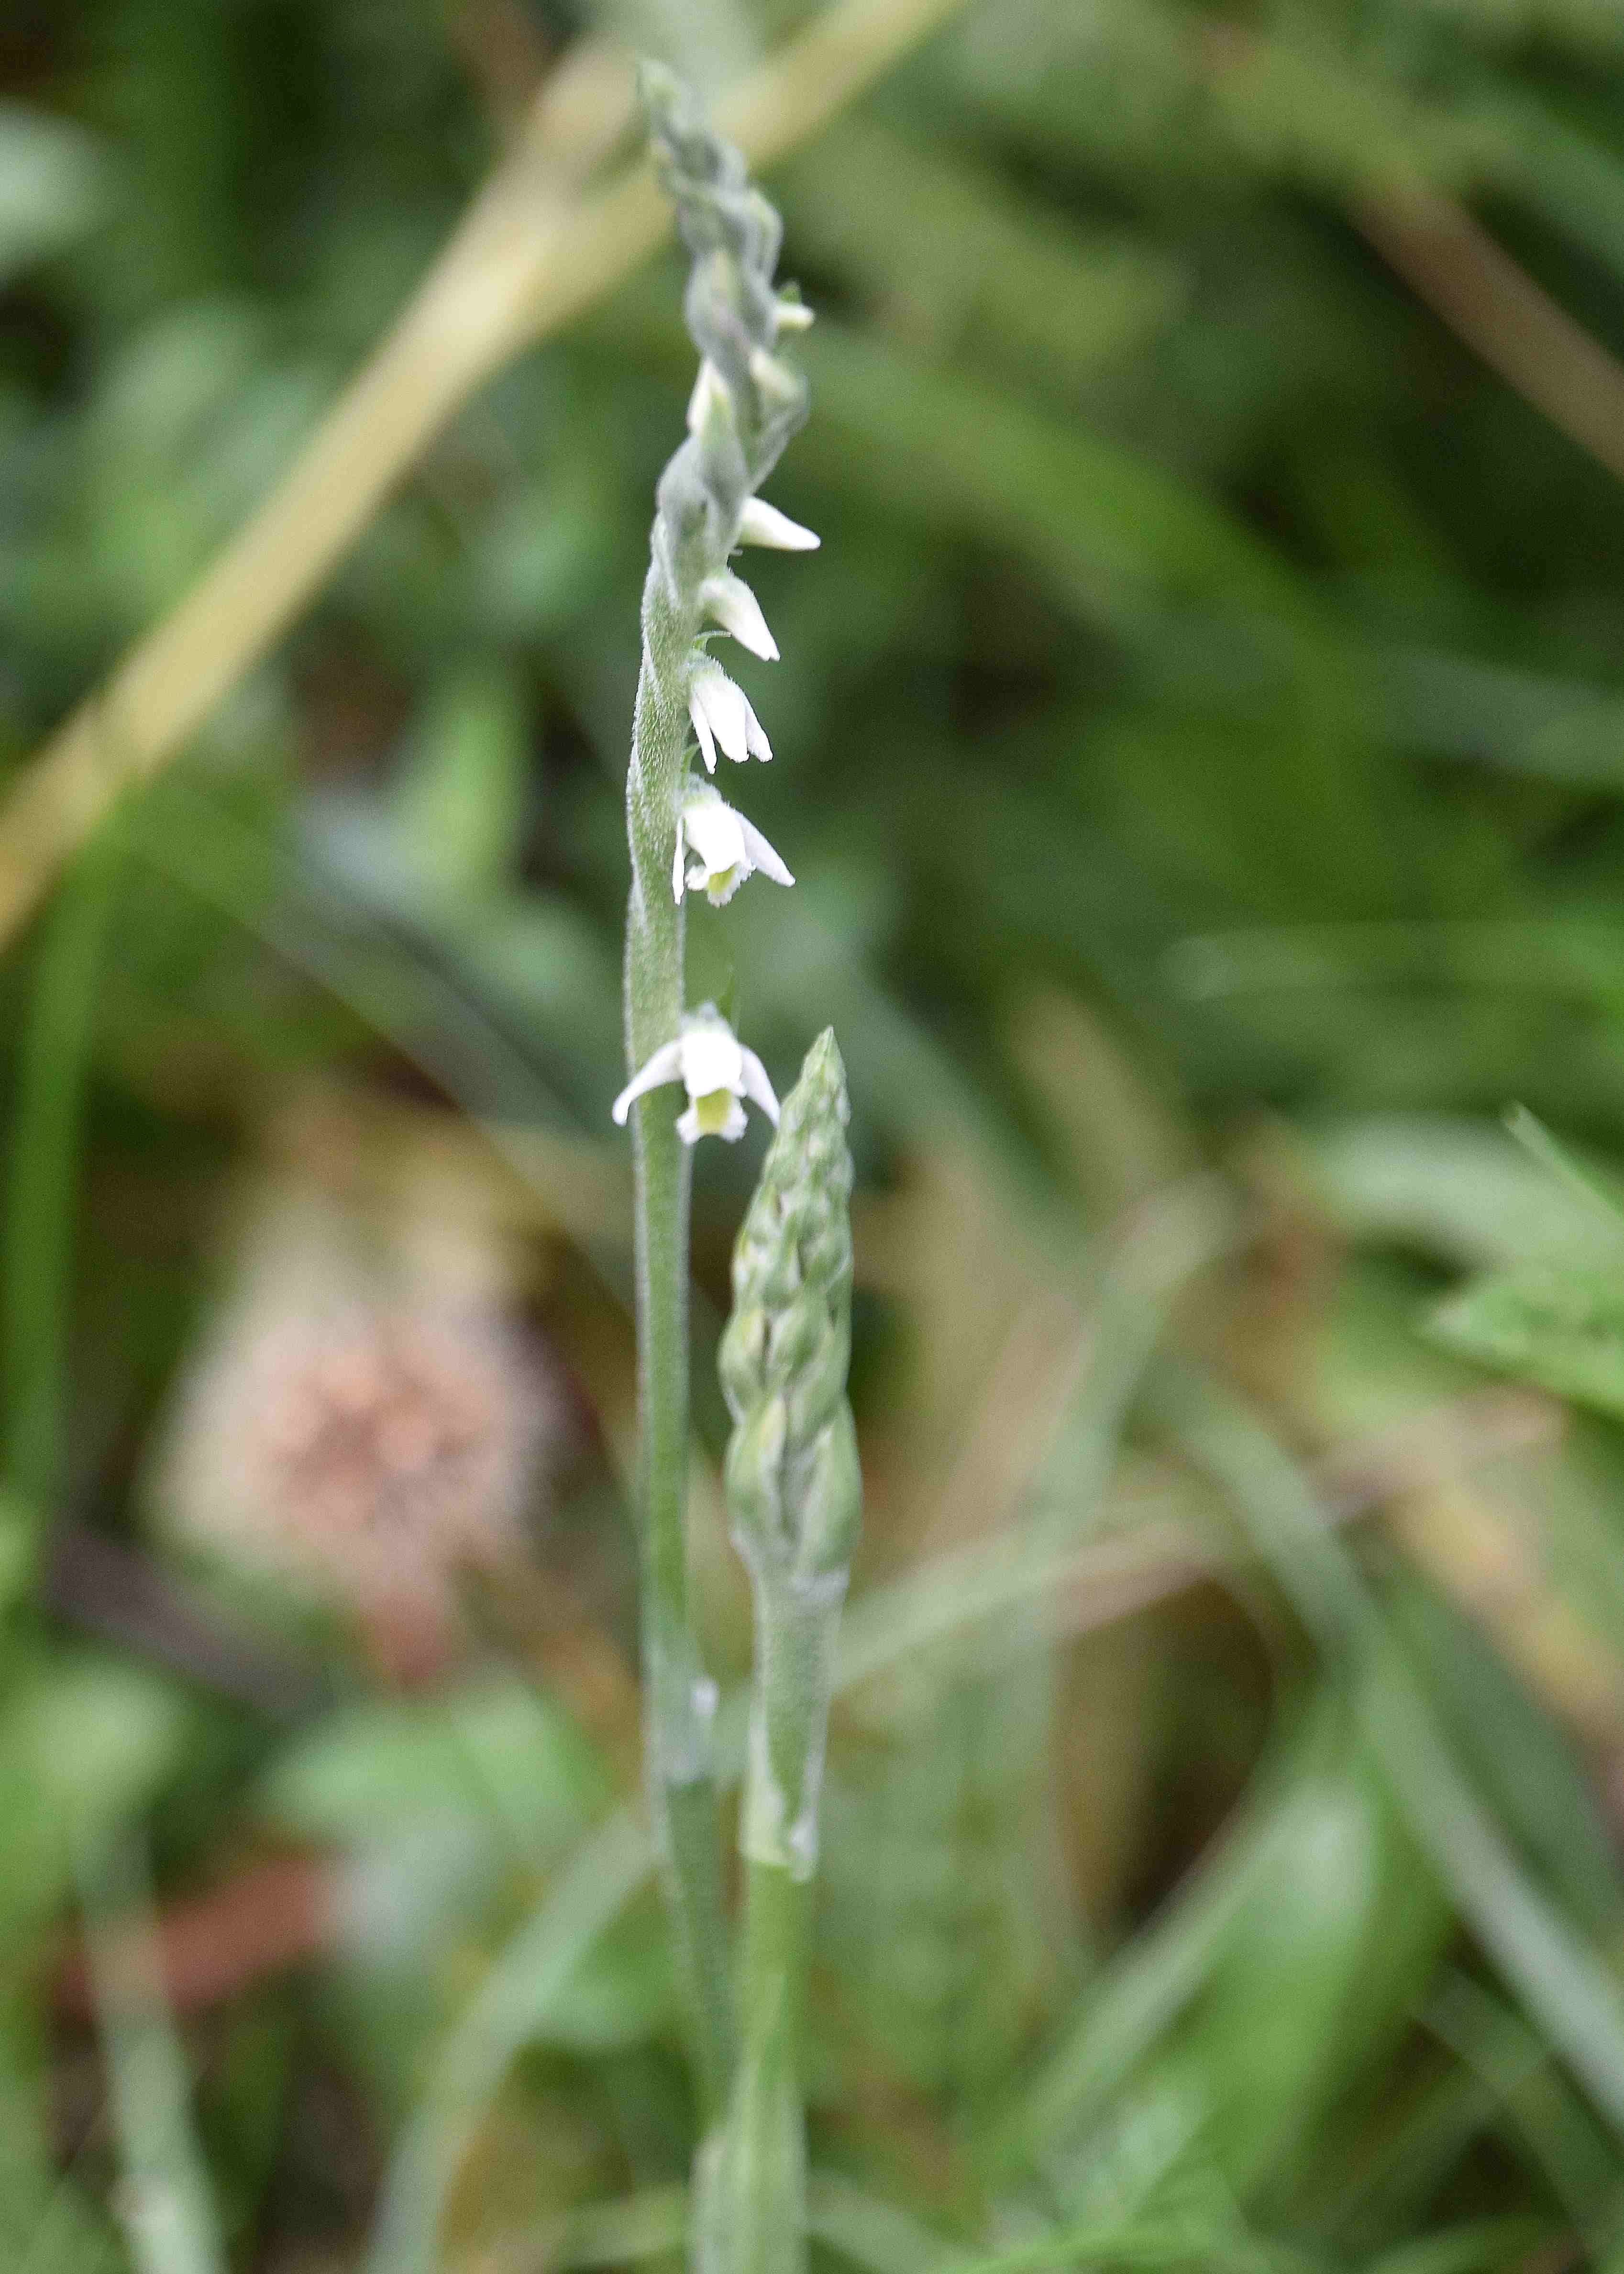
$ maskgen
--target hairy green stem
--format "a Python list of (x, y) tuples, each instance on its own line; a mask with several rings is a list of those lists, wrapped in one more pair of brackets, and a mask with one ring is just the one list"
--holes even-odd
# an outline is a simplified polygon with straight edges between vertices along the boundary
[(807, 1582), (756, 1581), (756, 1660), (741, 1831), (746, 1868), (743, 1932), (739, 1969), (740, 2051), (725, 2128), (709, 2150), (708, 2199), (695, 2254), (702, 2274), (801, 2274), (806, 2264), (806, 2155), (801, 2044), (823, 1750), (845, 1574), (843, 1570)]
[[(732, 2060), (729, 1966), (709, 1725), (713, 1693), (705, 1679), (688, 1605), (686, 1493), (688, 1452), (688, 1150), (677, 1135), (668, 1096), (656, 1091), (634, 1108), (642, 1634), (648, 1786), (685, 1999), (690, 2014), (702, 2098), (708, 2113), (722, 2100)], [(634, 874), (626, 931), (625, 1008), (628, 1068), (634, 1070), (679, 1031), (683, 1005), (683, 915), (668, 884), (677, 801), (686, 764), (687, 715), (680, 698), (681, 659), (692, 637), (653, 568), (644, 599), (645, 655), (637, 702), (636, 761), (628, 775), (628, 825)]]
[(705, 2274), (798, 2274), (806, 2266), (806, 2144), (800, 2067), (805, 1962), (811, 1909), (812, 1884), (775, 1864), (752, 1861), (748, 1869), (740, 1980), (742, 2027), (739, 2066), (724, 2139), (717, 2150), (726, 2218), (701, 2233), (695, 2258)]

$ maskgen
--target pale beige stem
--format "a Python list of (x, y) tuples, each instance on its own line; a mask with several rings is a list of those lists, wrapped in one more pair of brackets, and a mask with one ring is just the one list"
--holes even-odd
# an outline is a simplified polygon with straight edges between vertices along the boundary
[[(1350, 185), (1345, 203), (1353, 225), (1425, 305), (1505, 381), (1613, 476), (1624, 480), (1624, 365), (1570, 315), (1511, 257), (1460, 200), (1415, 174), (1393, 168), (1372, 162), (1362, 184)], [(1304, 58), (1275, 48), (1238, 25), (1207, 20), (1196, 34), (1193, 53), (1219, 80), (1256, 66), (1304, 70)]]
[[(29, 763), (0, 809), (0, 945), (16, 931), (69, 855), (102, 817), (124, 787), (155, 774), (297, 615), (391, 490), (462, 401), (522, 348), (556, 330), (625, 277), (658, 245), (669, 229), (669, 210), (642, 163), (583, 198), (579, 186), (626, 123), (630, 68), (595, 49), (566, 64), (542, 89), (519, 144), (492, 177), (398, 322), (323, 422), (286, 476), (169, 615), (131, 650), (105, 684), (79, 705)], [(962, 3), (959, 0), (841, 0), (716, 107), (718, 124), (758, 166), (796, 147)]]
[(1351, 200), (1352, 219), (1363, 235), (1419, 297), (1500, 376), (1573, 441), (1615, 476), (1624, 480), (1624, 366), (1533, 281), (1457, 200), (1414, 181), (1396, 189), (1363, 194)]

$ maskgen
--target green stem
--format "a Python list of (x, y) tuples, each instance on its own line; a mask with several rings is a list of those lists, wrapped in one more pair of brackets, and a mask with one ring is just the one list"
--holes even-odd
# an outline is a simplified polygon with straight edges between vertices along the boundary
[(806, 2148), (801, 2047), (822, 1773), (838, 1630), (846, 1583), (845, 1570), (809, 1577), (778, 1571), (758, 1576), (756, 1590), (756, 1659), (740, 1841), (746, 1864), (744, 1916), (739, 1977), (740, 2052), (725, 2123), (709, 2142), (701, 2167), (694, 2257), (699, 2274), (805, 2274), (807, 2261)]
[(36, 980), (24, 1035), (5, 1209), (7, 1232), (4, 1276), (4, 1470), (7, 1484), (39, 1518), (58, 1490), (66, 1427), (66, 1359), (77, 1217), (83, 1102), (88, 1074), (103, 944), (116, 885), (119, 850), (114, 830), (103, 830), (62, 885), (42, 930)]
[[(647, 1785), (706, 2118), (724, 2099), (732, 2061), (729, 1961), (710, 1728), (714, 1693), (706, 1681), (688, 1611), (686, 1518), (688, 1445), (688, 1150), (677, 1135), (669, 1093), (654, 1093), (634, 1108), (634, 1140), (639, 1435), (638, 1506)], [(644, 599), (645, 654), (637, 701), (635, 762), (628, 774), (628, 825), (633, 873), (626, 937), (625, 993), (628, 1071), (679, 1033), (683, 1005), (683, 914), (668, 885), (678, 802), (686, 765), (687, 723), (680, 666), (695, 629), (673, 604), (658, 571), (650, 571)]]
[(744, 1922), (739, 1981), (740, 2054), (724, 2138), (718, 2142), (698, 2236), (697, 2263), (710, 2274), (804, 2274), (807, 2260), (806, 2142), (800, 2061), (819, 1801), (835, 1651), (846, 1575), (843, 1570), (812, 1577), (778, 1572), (760, 1575), (756, 1586), (756, 1656), (741, 1838), (746, 1865)]
[(748, 1869), (741, 1972), (741, 2047), (738, 2077), (730, 2112), (731, 2274), (801, 2274), (807, 2263), (806, 2148), (800, 2063), (806, 1962), (813, 1884), (777, 1864), (752, 1860)]
[[(119, 846), (117, 822), (90, 841), (42, 922), (34, 986), (23, 1033), (4, 1200), (4, 1269), (0, 1276), (0, 1344), (4, 1385), (0, 1455), (6, 1503), (0, 1512), (0, 1684), (11, 1693), (29, 1681), (39, 1645), (23, 1618), (41, 1537), (60, 1494), (68, 1436), (69, 1352), (86, 1095), (94, 1040), (97, 987), (117, 877)], [(44, 2037), (36, 1978), (38, 1953), (26, 1897), (13, 1904), (0, 1894), (0, 2263), (102, 2268), (113, 2255), (76, 2187), (56, 2176), (49, 2144)]]
[(748, 1864), (741, 1976), (742, 2016), (741, 2067), (753, 2072), (757, 2088), (778, 2076), (793, 2084), (799, 2067), (806, 1958), (811, 1909), (812, 1880), (797, 1878), (781, 1865), (760, 1861)]

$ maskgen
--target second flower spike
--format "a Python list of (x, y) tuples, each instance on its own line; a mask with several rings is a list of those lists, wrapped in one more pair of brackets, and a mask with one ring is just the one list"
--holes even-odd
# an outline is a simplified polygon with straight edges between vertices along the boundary
[(758, 870), (784, 886), (795, 881), (776, 850), (760, 832), (708, 784), (697, 781), (686, 792), (680, 812), (672, 881), (674, 896), (680, 903), (686, 887), (704, 889), (712, 906), (726, 906), (748, 876)]

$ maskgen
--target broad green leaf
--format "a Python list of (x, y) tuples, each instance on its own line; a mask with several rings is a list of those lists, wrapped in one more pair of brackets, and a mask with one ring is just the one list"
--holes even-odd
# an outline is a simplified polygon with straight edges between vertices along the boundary
[(61, 1658), (51, 1668), (25, 1674), (10, 1691), (0, 1723), (0, 1818), (6, 1826), (6, 1863), (0, 1878), (0, 1918), (18, 1932), (47, 1916), (71, 1884), (75, 1843), (92, 1841), (147, 1806), (177, 1758), (186, 1718), (173, 1692), (154, 1678), (115, 1660), (85, 1653)]
[(1499, 1373), (1509, 1374), (1614, 1416), (1624, 1416), (1624, 1272), (1536, 1268), (1478, 1277), (1430, 1314), (1428, 1330), (1447, 1348)]
[(635, 1906), (600, 1936), (551, 2001), (536, 2033), (536, 2042), (598, 2055), (643, 2041), (668, 2024), (673, 2010), (673, 1984), (667, 1938), (654, 1904), (646, 1901)]
[(1547, 1721), (1477, 1630), (1446, 1600), (1415, 1582), (1394, 1587), (1388, 1603), (1397, 1633), (1407, 1644), (1451, 1737), (1495, 1811), (1564, 1902), (1600, 1941), (1624, 1939), (1624, 1886), (1611, 1841), (1582, 1766), (1558, 1730)]
[(590, 1744), (559, 1706), (515, 1682), (495, 1681), (443, 1698), (370, 1703), (330, 1716), (274, 1762), (261, 1788), (261, 1807), (270, 1818), (301, 1833), (340, 1842), (370, 1841), (439, 1818), (481, 1826), (530, 1859), (552, 1855), (584, 1827), (608, 1799), (608, 1779)]
[(406, 764), (394, 788), (390, 808), (393, 840), (405, 866), (437, 903), (468, 903), (506, 885), (515, 856), (528, 768), (528, 722), (513, 675), (495, 667), (474, 666), (459, 672), (437, 689), (410, 741)]

